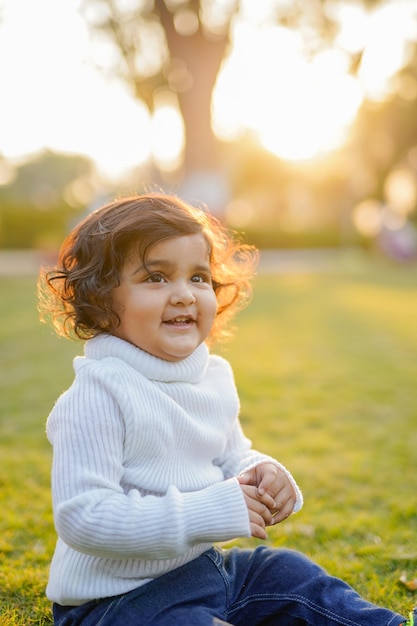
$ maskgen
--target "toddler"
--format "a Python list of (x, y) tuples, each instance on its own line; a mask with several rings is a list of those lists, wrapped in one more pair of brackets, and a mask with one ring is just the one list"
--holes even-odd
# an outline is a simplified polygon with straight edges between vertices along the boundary
[(278, 461), (252, 448), (239, 423), (239, 402), (230, 365), (224, 359), (209, 352), (209, 344), (225, 335), (233, 315), (247, 300), (256, 263), (256, 250), (240, 244), (209, 214), (169, 195), (151, 194), (117, 200), (86, 217), (65, 239), (56, 269), (41, 272), (39, 284), (42, 316), (49, 316), (58, 333), (85, 339), (84, 355), (74, 360), (75, 380), (57, 401), (47, 421), (47, 435), (53, 447), (52, 488), (54, 517), (58, 538), (47, 589), (57, 626), (205, 626), (222, 623), (237, 625), (399, 626), (406, 618), (365, 601), (351, 587), (296, 551), (259, 546), (254, 549), (222, 549), (214, 544), (240, 537), (267, 538), (266, 528), (281, 522), (302, 507), (302, 494), (290, 472)]

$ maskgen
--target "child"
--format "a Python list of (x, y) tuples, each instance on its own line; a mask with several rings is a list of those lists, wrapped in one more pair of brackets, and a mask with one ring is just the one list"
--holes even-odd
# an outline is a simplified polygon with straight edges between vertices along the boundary
[(279, 523), (302, 507), (302, 495), (290, 472), (275, 460), (252, 449), (238, 422), (239, 404), (231, 369), (225, 359), (210, 354), (206, 343), (224, 335), (227, 323), (249, 295), (249, 284), (257, 257), (253, 250), (234, 241), (215, 219), (171, 196), (152, 194), (118, 200), (89, 215), (64, 241), (57, 269), (40, 274), (41, 309), (50, 315), (59, 333), (85, 339), (85, 356), (74, 359), (75, 379), (71, 387), (59, 398), (48, 419), (47, 434), (53, 446), (52, 493), (58, 541), (51, 566), (47, 595), (53, 601), (55, 625), (110, 626), (200, 626), (218, 623), (253, 626), (257, 624), (374, 626), (406, 624), (401, 616), (366, 602), (342, 581), (331, 576), (298, 552), (261, 546), (254, 549), (220, 549), (212, 544), (240, 537), (266, 538), (266, 527)]

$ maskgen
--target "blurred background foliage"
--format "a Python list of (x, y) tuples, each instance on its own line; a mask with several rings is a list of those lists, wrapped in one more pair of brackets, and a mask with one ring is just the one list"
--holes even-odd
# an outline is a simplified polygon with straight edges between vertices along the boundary
[[(130, 86), (133, 97), (144, 103), (152, 115), (162, 102), (169, 101), (181, 117), (183, 125), (182, 143), (175, 158), (168, 163), (154, 156), (116, 181), (105, 180), (88, 157), (43, 151), (17, 164), (0, 157), (0, 247), (55, 250), (68, 230), (83, 215), (113, 196), (159, 188), (204, 202), (230, 226), (244, 233), (247, 240), (261, 248), (291, 248), (359, 246), (375, 248), (399, 260), (415, 260), (417, 253), (417, 24), (413, 25), (405, 39), (401, 59), (389, 75), (382, 93), (363, 92), (356, 113), (339, 144), (306, 157), (290, 159), (265, 147), (251, 127), (241, 127), (229, 136), (218, 128), (213, 118), (215, 86), (232, 50), (235, 25), (257, 20), (259, 29), (269, 24), (279, 27), (274, 36), (296, 33), (303, 45), (304, 56), (313, 61), (326, 52), (340, 52), (344, 16), (336, 10), (338, 5), (361, 7), (363, 11), (374, 11), (390, 2), (380, 1), (344, 3), (327, 0), (296, 1), (270, 0), (262, 4), (269, 9), (257, 14), (249, 12), (250, 2), (230, 0), (81, 0), (81, 10), (91, 36), (94, 64), (109, 76), (116, 76)], [(343, 47), (348, 76), (361, 81), (367, 54), (366, 41)], [(265, 94), (257, 93), (259, 104), (268, 97), (267, 83), (277, 80), (275, 67), (281, 62), (272, 48), (264, 60)], [(311, 105), (308, 100), (297, 104), (307, 113)], [(269, 122), (273, 134), (274, 117)], [(277, 112), (276, 125), (282, 123)]]

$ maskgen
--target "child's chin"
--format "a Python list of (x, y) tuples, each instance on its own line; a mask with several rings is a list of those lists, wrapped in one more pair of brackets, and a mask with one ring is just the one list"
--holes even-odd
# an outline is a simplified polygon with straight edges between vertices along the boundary
[(183, 360), (190, 356), (196, 349), (200, 344), (191, 345), (193, 346), (181, 347), (176, 349), (168, 350), (163, 358), (167, 359), (166, 360), (174, 362)]

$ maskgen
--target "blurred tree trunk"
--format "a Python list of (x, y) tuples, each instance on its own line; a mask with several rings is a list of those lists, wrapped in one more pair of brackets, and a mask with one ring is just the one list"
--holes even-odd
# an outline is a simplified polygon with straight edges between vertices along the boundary
[[(164, 0), (156, 0), (155, 5), (165, 32), (169, 50), (172, 59), (179, 59), (187, 69), (190, 79), (186, 89), (178, 91), (178, 99), (184, 122), (185, 132), (184, 172), (186, 178), (192, 179), (194, 174), (199, 178), (208, 172), (210, 179), (217, 171), (221, 177), (220, 149), (220, 143), (213, 132), (211, 124), (211, 102), (212, 94), (216, 80), (229, 40), (227, 35), (207, 38), (200, 22), (198, 28), (194, 34), (187, 36), (178, 34), (174, 26), (173, 15), (166, 7)], [(195, 8), (198, 12), (198, 2), (194, 2)]]

